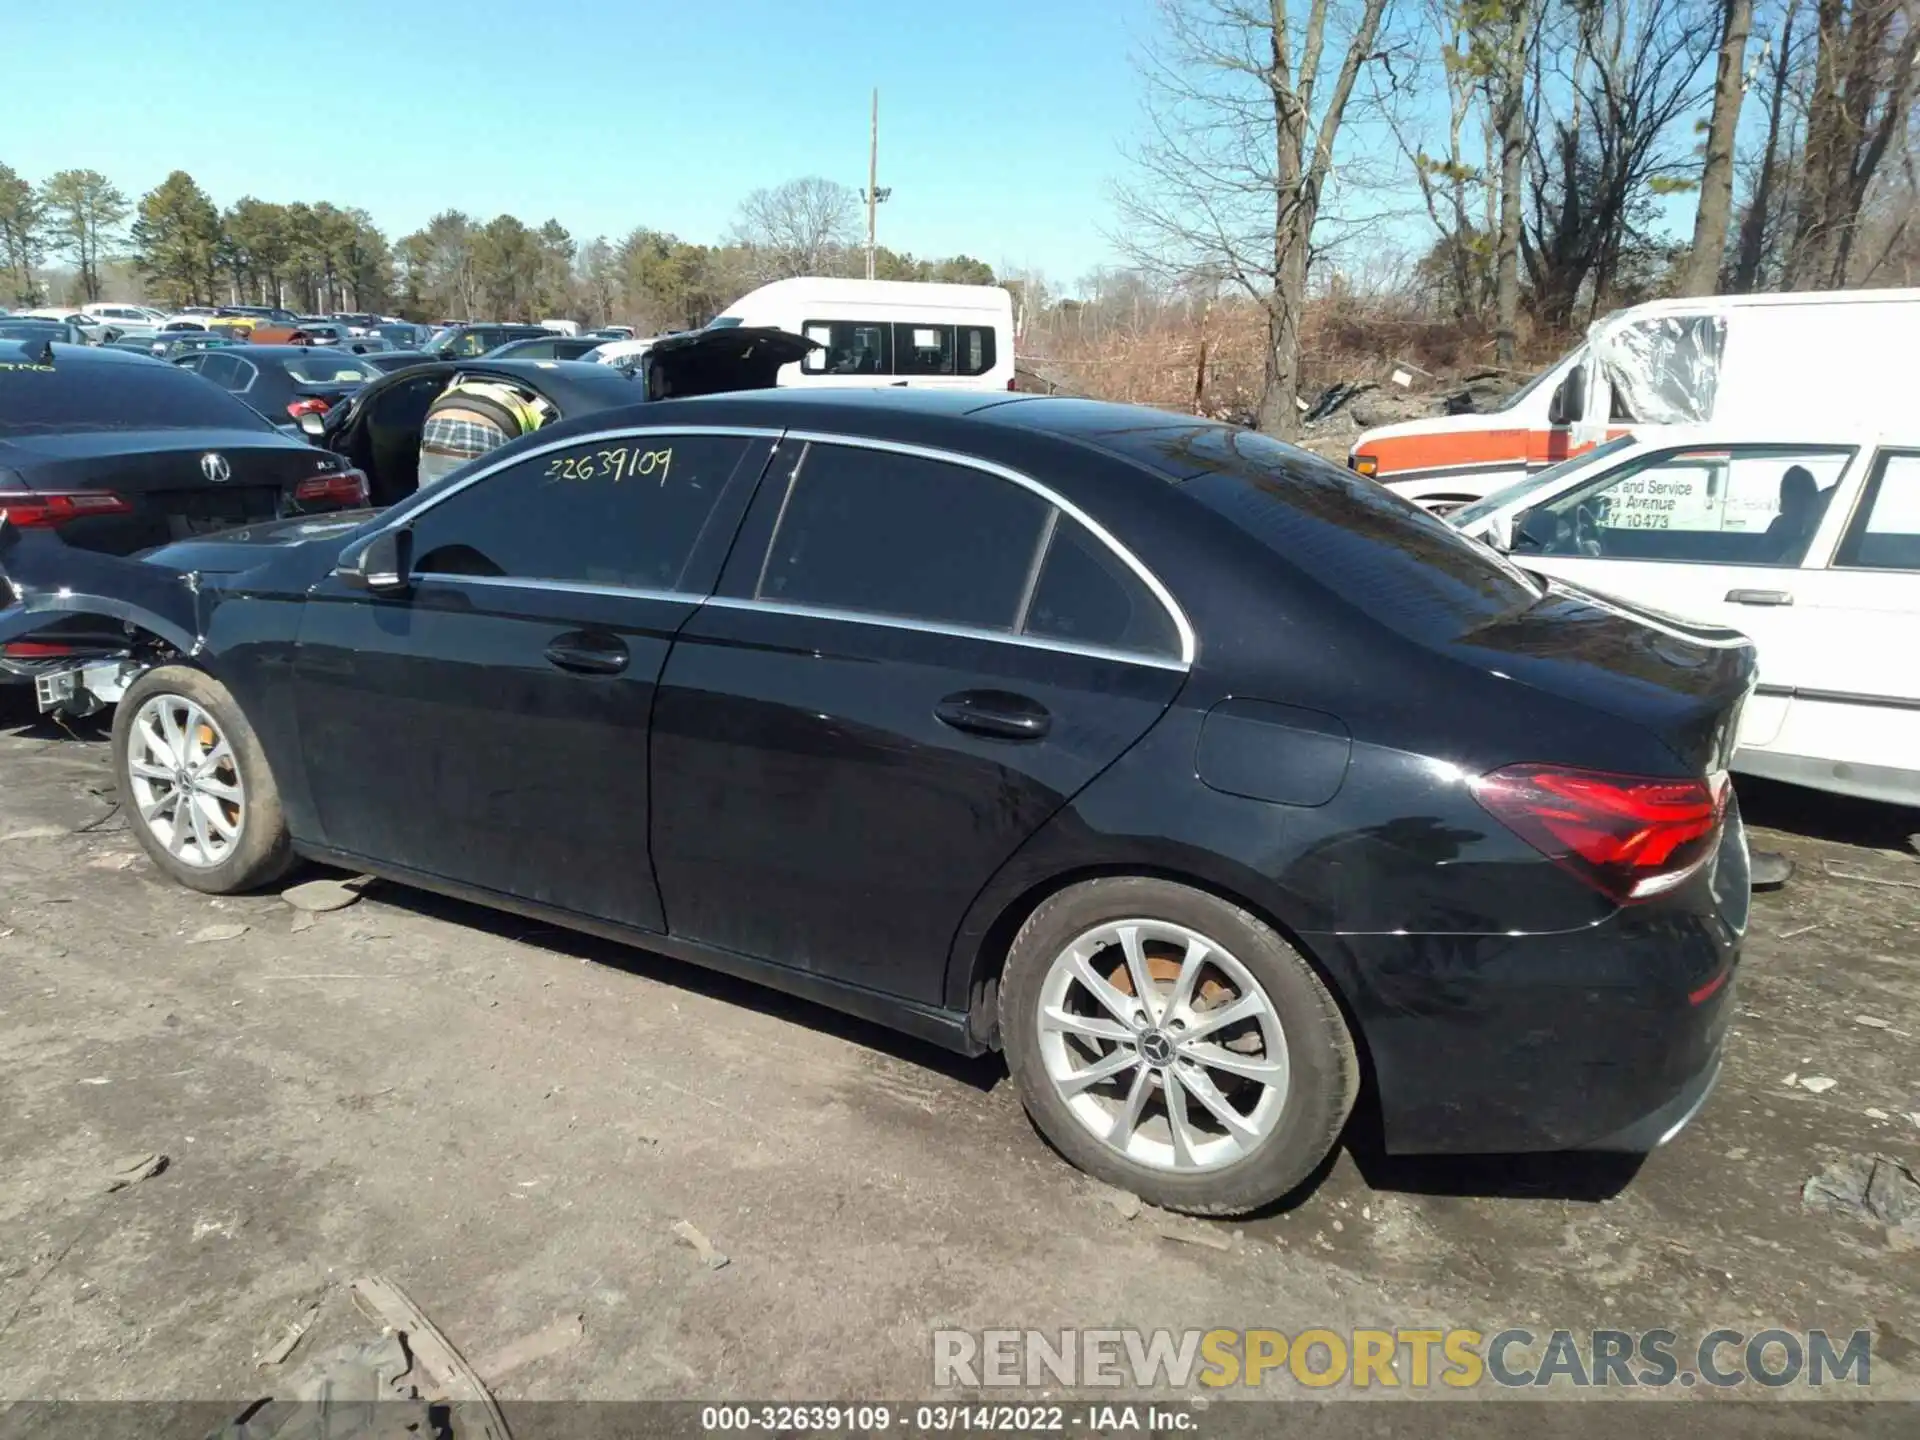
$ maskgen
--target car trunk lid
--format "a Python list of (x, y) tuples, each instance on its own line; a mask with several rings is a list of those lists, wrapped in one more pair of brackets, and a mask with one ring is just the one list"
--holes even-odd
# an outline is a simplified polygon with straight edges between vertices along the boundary
[(1538, 690), (1586, 705), (1650, 731), (1694, 774), (1708, 774), (1727, 768), (1733, 754), (1740, 710), (1755, 682), (1757, 671), (1753, 643), (1737, 631), (1668, 615), (1552, 581), (1527, 608), (1485, 622), (1457, 636), (1449, 649)]
[(68, 546), (124, 553), (197, 535), (277, 518), (291, 509), (294, 488), (302, 481), (343, 468), (338, 457), (267, 431), (221, 430), (139, 430), (35, 435), (0, 448), (0, 467), (19, 470), (26, 478), (26, 488), (38, 492), (112, 493), (126, 503), (110, 513), (81, 515), (58, 526)]

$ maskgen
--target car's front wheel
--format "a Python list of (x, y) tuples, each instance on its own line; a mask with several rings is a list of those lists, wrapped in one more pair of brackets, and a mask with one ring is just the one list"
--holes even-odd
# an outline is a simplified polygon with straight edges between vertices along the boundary
[(1300, 1185), (1331, 1152), (1358, 1093), (1359, 1072), (1354, 1043), (1334, 1000), (1310, 965), (1271, 928), (1244, 910), (1195, 889), (1156, 879), (1121, 877), (1092, 880), (1049, 897), (1030, 917), (1011, 946), (999, 994), (1000, 1028), (1008, 1062), (1029, 1113), (1045, 1136), (1081, 1169), (1165, 1208), (1199, 1214), (1235, 1214), (1269, 1204)]
[(116, 778), (133, 833), (157, 866), (183, 885), (212, 894), (236, 893), (265, 885), (285, 874), (294, 861), (275, 783), (252, 727), (226, 688), (204, 673), (187, 666), (167, 665), (150, 670), (131, 685), (119, 703), (112, 734)]

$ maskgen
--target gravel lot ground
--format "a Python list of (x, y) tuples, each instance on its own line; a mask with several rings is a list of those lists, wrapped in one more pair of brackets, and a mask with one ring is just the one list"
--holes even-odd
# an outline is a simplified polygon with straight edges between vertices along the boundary
[[(1294, 1208), (1228, 1225), (1136, 1212), (1068, 1168), (1033, 1133), (997, 1061), (966, 1062), (811, 1006), (652, 957), (386, 884), (302, 930), (279, 897), (210, 900), (161, 880), (115, 812), (100, 729), (70, 735), (29, 721), (11, 699), (0, 748), (0, 1397), (250, 1399), (268, 1390), (254, 1357), (276, 1330), (321, 1301), (302, 1351), (372, 1333), (344, 1295), (347, 1280), (374, 1271), (401, 1283), (505, 1399), (927, 1396), (933, 1327), (1381, 1327), (1762, 1329), (1874, 1331), (1873, 1395), (1920, 1396), (1920, 1254), (1889, 1249), (1883, 1229), (1802, 1210), (1799, 1188), (1826, 1161), (1853, 1151), (1920, 1160), (1920, 862), (1903, 844), (1915, 815), (1743, 786), (1757, 838), (1799, 861), (1796, 882), (1758, 901), (1726, 1072), (1703, 1117), (1624, 1184), (1610, 1166), (1556, 1158), (1389, 1163), (1358, 1142)], [(521, 1364), (480, 1359), (574, 1314), (584, 1319), (576, 1342)], [(104, 1180), (128, 1155), (166, 1154), (165, 1172), (108, 1195)], [(671, 1229), (685, 1219), (732, 1261), (708, 1270)]]

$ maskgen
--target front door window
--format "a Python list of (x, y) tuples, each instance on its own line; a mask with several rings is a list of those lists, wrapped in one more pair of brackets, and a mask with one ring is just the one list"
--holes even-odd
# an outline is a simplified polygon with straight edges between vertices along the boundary
[(1853, 452), (1839, 447), (1732, 446), (1661, 451), (1527, 511), (1515, 526), (1514, 551), (1520, 553), (1749, 566), (1798, 567), (1804, 559)]

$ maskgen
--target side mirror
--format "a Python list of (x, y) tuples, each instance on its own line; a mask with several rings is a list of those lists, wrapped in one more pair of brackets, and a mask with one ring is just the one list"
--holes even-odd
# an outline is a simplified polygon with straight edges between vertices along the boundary
[(1535, 553), (1551, 553), (1559, 537), (1560, 519), (1542, 505), (1521, 513), (1513, 522), (1513, 548)]
[(335, 566), (334, 575), (351, 587), (382, 595), (404, 594), (410, 587), (407, 552), (409, 536), (405, 530), (383, 530), (344, 551)]
[(1566, 426), (1578, 423), (1584, 416), (1587, 371), (1585, 365), (1581, 364), (1574, 367), (1556, 388), (1549, 404), (1548, 418), (1551, 425)]

